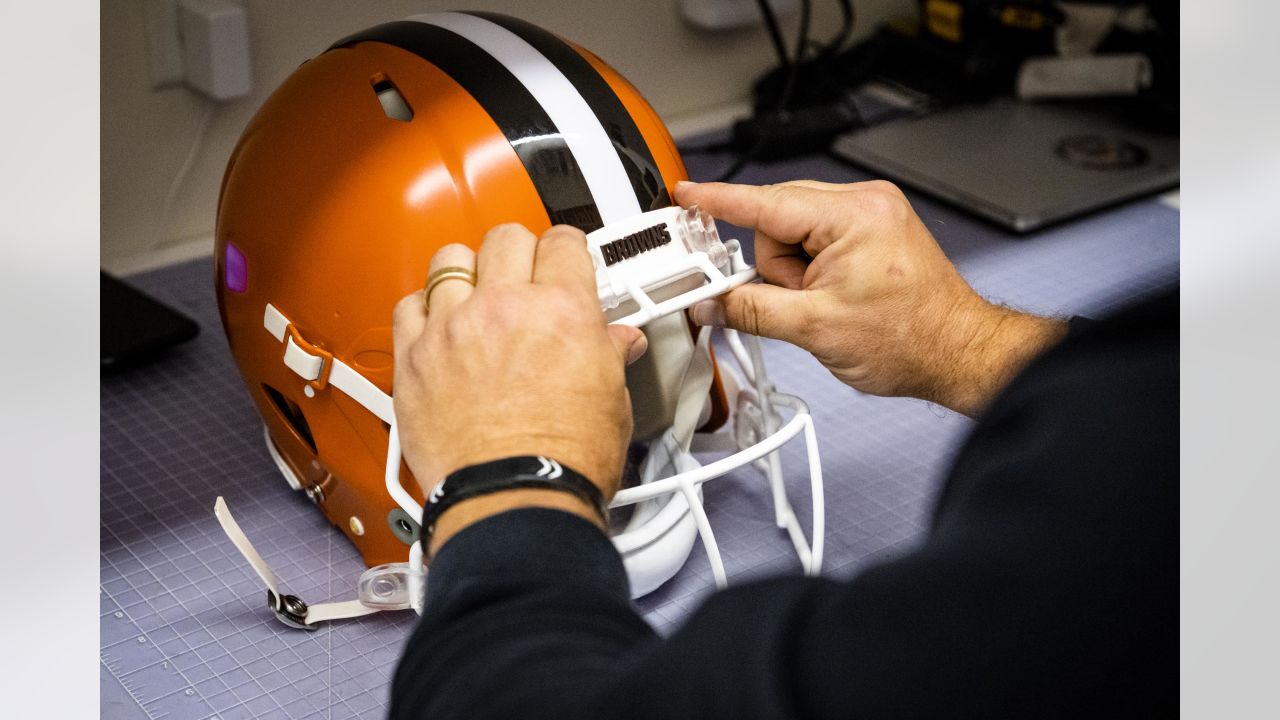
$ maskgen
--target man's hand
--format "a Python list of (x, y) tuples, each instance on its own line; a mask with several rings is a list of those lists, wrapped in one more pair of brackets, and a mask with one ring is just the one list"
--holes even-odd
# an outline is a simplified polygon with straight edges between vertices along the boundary
[[(520, 225), (503, 225), (489, 231), (478, 254), (458, 243), (441, 248), (431, 260), (431, 271), (454, 266), (476, 270), (476, 286), (462, 280), (445, 280), (433, 289), (426, 312), (421, 291), (406, 297), (396, 307), (394, 322), (395, 367), (394, 404), (404, 457), (426, 492), (451, 472), (474, 464), (516, 455), (542, 455), (556, 459), (587, 477), (610, 499), (616, 491), (632, 426), (630, 404), (623, 367), (647, 348), (643, 333), (633, 327), (607, 326), (598, 303), (594, 272), (583, 233), (568, 226), (553, 227), (539, 238)], [(444, 512), (433, 536), (432, 551), (465, 525), (502, 510), (528, 506), (557, 507), (594, 519), (594, 512), (575, 496), (552, 490), (514, 490), (464, 501)]]
[(868, 394), (920, 397), (970, 415), (978, 414), (1023, 365), (1066, 332), (1064, 322), (1026, 315), (988, 303), (974, 292), (947, 259), (897, 187), (882, 181), (837, 185), (806, 180), (761, 187), (715, 183), (680, 183), (675, 198), (683, 205), (698, 204), (719, 219), (756, 230), (755, 247), (758, 270), (767, 283), (743, 286), (718, 299), (694, 307), (693, 319), (700, 324), (732, 327), (746, 332), (789, 341), (809, 351), (840, 380)]

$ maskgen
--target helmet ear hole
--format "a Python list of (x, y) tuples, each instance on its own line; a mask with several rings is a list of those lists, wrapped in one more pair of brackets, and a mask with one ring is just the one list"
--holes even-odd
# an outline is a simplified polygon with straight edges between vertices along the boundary
[(317, 448), (312, 431), (300, 407), (277, 390), (269, 385), (263, 384), (262, 388), (266, 396), (297, 436), (301, 440), (309, 447), (313, 454), (318, 454)]
[(379, 73), (371, 78), (371, 84), (384, 113), (388, 118), (403, 122), (408, 122), (412, 120), (414, 113), (404, 96), (392, 81), (383, 74)]

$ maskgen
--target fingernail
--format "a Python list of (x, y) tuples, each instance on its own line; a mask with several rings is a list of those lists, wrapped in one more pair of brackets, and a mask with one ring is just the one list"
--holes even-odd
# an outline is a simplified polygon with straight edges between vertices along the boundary
[(641, 333), (638, 338), (629, 346), (626, 358), (626, 364), (630, 365), (643, 356), (647, 349), (648, 345), (647, 337)]
[(687, 180), (681, 180), (676, 183), (675, 190), (677, 193), (688, 189), (697, 185), (695, 182)]
[(714, 298), (697, 303), (690, 308), (690, 315), (694, 323), (700, 326), (724, 327), (726, 323), (725, 311), (723, 305)]

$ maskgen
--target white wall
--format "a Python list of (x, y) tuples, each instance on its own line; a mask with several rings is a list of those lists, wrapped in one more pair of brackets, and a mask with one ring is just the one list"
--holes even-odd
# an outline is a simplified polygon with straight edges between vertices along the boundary
[[(101, 10), (101, 244), (103, 267), (120, 274), (199, 255), (210, 249), (217, 191), (225, 162), (241, 130), (269, 93), (302, 61), (324, 50), (331, 42), (364, 27), (420, 12), (456, 8), (495, 10), (527, 19), (592, 49), (637, 85), (668, 123), (690, 126), (707, 117), (725, 118), (745, 100), (751, 81), (776, 60), (763, 28), (712, 35), (685, 25), (677, 13), (677, 0), (567, 0), (560, 2), (397, 0), (351, 2), (340, 0), (243, 0), (248, 13), (254, 88), (249, 97), (218, 105), (181, 86), (156, 90), (150, 87), (144, 21), (144, 0), (103, 0)], [(912, 12), (914, 0), (857, 0), (861, 36), (892, 15)], [(835, 0), (815, 0), (814, 36), (824, 39), (839, 26), (839, 11)]]

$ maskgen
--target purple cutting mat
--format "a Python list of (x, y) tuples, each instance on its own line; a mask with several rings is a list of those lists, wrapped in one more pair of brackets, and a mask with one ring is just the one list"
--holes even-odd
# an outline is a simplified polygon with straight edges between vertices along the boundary
[[(218, 527), (212, 511), (215, 496), (224, 495), (245, 531), (280, 576), (286, 590), (310, 601), (348, 598), (363, 567), (351, 545), (303, 496), (288, 489), (265, 452), (259, 421), (238, 379), (218, 323), (209, 262), (194, 262), (132, 277), (131, 282), (193, 316), (203, 327), (199, 338), (152, 365), (127, 374), (103, 378), (101, 394), (101, 637), (103, 717), (243, 718), (373, 718), (385, 715), (389, 682), (401, 645), (413, 626), (412, 613), (384, 614), (327, 625), (313, 633), (286, 628), (270, 617), (259, 581)], [(826, 574), (842, 578), (915, 542), (926, 525), (932, 498), (969, 421), (925, 402), (862, 396), (837, 382), (806, 354), (784, 343), (766, 342), (765, 357), (778, 388), (805, 397), (813, 411), (820, 440), (827, 495)], [(1098, 315), (1178, 281), (1178, 211), (1149, 199), (1028, 236), (1016, 237), (933, 202), (912, 197), (916, 208), (948, 254), (980, 293), (1016, 307), (1041, 313)], [(785, 534), (773, 527), (766, 488), (749, 468), (706, 486), (706, 502), (732, 582), (765, 574), (798, 572), (798, 563)], [(684, 619), (713, 585), (703, 551), (696, 548), (689, 563), (670, 583), (638, 603), (649, 620), (664, 633)], [(816, 157), (764, 167), (751, 165), (737, 180), (758, 183), (801, 177), (846, 183), (866, 176), (828, 158)], [(802, 446), (794, 440), (783, 452), (792, 500), (807, 529), (809, 512)], [(694, 177), (714, 177), (724, 158), (700, 156), (688, 163)], [(751, 238), (723, 225), (725, 237)]]

